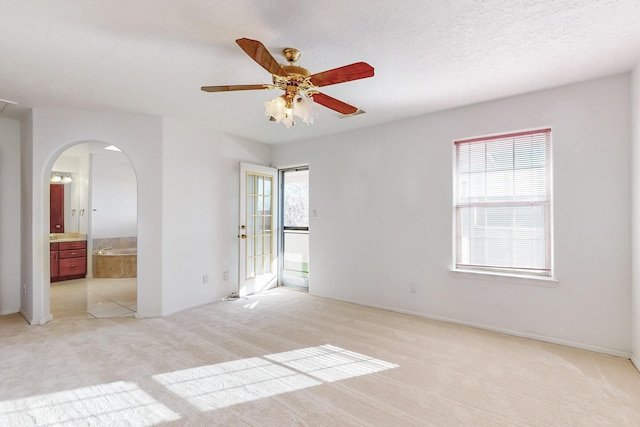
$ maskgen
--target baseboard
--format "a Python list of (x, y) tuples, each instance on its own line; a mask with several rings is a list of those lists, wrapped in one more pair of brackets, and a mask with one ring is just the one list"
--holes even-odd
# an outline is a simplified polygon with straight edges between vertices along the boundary
[[(599, 353), (633, 360), (630, 352), (623, 351), (601, 347), (563, 339), (522, 332), (509, 329), (495, 327), (474, 322), (470, 322), (446, 317), (399, 309), (392, 307), (366, 303), (359, 301), (333, 297), (314, 293), (313, 295), (344, 302), (388, 311), (415, 316), (437, 321), (471, 327), (512, 336), (550, 343)], [(640, 371), (640, 360), (636, 359), (635, 365)]]
[(220, 296), (216, 295), (216, 296), (200, 302), (193, 304), (177, 307), (172, 308), (169, 310), (164, 310), (160, 315), (156, 316), (140, 316), (136, 315), (137, 318), (154, 317), (165, 317), (170, 316), (174, 314), (205, 305), (218, 302), (224, 301), (226, 296)]
[(33, 325), (31, 317), (26, 314), (23, 310), (19, 310), (19, 312), (18, 313), (26, 320), (28, 324)]
[(636, 355), (632, 354), (630, 358), (630, 359), (632, 363), (639, 372), (640, 372), (640, 360)]
[(14, 309), (10, 309), (0, 310), (0, 315), (5, 315), (19, 313), (20, 311), (19, 307), (18, 307)]
[(51, 315), (50, 314), (47, 318), (41, 319), (36, 319), (28, 315), (22, 310), (20, 310), (19, 313), (30, 325), (42, 325), (47, 323), (53, 320), (53, 316)]
[(134, 318), (139, 319), (145, 319), (160, 318), (164, 316), (160, 313), (156, 314), (150, 313), (141, 313), (137, 312), (134, 314)]

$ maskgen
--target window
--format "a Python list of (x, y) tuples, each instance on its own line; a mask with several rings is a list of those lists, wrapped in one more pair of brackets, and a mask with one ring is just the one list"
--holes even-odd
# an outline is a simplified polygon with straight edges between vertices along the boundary
[(455, 269), (505, 272), (510, 274), (551, 276), (551, 197), (550, 128), (530, 131), (456, 141), (455, 206)]

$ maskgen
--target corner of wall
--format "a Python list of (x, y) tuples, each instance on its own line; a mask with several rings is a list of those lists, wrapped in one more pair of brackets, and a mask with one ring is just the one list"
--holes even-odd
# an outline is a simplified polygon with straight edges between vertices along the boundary
[(27, 320), (33, 318), (33, 276), (32, 269), (33, 261), (31, 253), (33, 246), (32, 232), (31, 225), (33, 220), (32, 209), (33, 202), (32, 198), (33, 184), (33, 111), (29, 111), (26, 116), (21, 120), (20, 139), (21, 148), (20, 157), (20, 178), (21, 200), (20, 205), (21, 217), (20, 232), (21, 236), (20, 255), (21, 277), (20, 282), (22, 286), (20, 302), (20, 311)]
[(640, 358), (637, 357), (632, 354), (630, 360), (637, 370), (640, 371)]
[(636, 367), (640, 372), (640, 62), (638, 62), (632, 72), (631, 91), (631, 143), (632, 181), (631, 185), (632, 191), (631, 197), (632, 201), (632, 222), (631, 227), (632, 231), (631, 256), (632, 275), (631, 292), (631, 327), (632, 335), (631, 339), (632, 353), (631, 360)]

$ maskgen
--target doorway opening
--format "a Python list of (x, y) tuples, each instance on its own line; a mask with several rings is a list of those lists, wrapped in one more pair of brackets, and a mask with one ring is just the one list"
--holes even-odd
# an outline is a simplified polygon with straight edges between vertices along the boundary
[[(115, 147), (99, 142), (83, 142), (67, 149), (54, 162), (51, 173), (50, 198), (50, 309), (54, 320), (61, 320), (135, 316), (137, 311), (137, 178), (129, 158)], [(64, 189), (60, 189), (59, 177), (65, 180)]]
[(280, 220), (281, 224), (280, 247), (280, 275), (280, 285), (308, 291), (309, 284), (309, 167), (300, 167), (280, 170), (281, 196)]

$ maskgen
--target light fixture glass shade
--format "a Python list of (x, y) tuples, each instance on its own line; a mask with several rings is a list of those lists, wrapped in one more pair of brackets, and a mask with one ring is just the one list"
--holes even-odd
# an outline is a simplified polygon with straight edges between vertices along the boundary
[(293, 110), (286, 107), (286, 102), (282, 96), (278, 96), (271, 101), (265, 102), (265, 115), (269, 116), (273, 119), (278, 123), (283, 122), (287, 128), (291, 127), (293, 124)]
[(73, 182), (73, 179), (71, 173), (61, 172), (52, 172), (50, 176), (50, 183), (57, 184), (67, 184)]
[(315, 113), (314, 102), (312, 97), (300, 94), (296, 97), (294, 103), (294, 114), (302, 119), (305, 123), (309, 124), (313, 124)]
[(277, 123), (281, 122), (288, 128), (295, 124), (293, 120), (294, 115), (301, 118), (306, 124), (312, 124), (315, 115), (313, 106), (314, 106), (313, 98), (300, 93), (294, 98), (292, 108), (287, 108), (285, 100), (283, 96), (279, 96), (270, 101), (265, 102), (265, 115), (269, 116)]
[(284, 118), (285, 110), (285, 101), (280, 95), (272, 100), (265, 103), (265, 115), (269, 116), (279, 122)]

